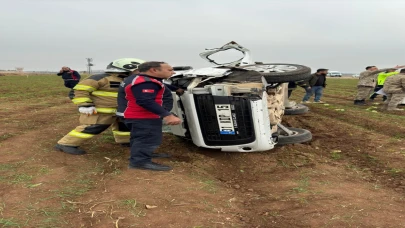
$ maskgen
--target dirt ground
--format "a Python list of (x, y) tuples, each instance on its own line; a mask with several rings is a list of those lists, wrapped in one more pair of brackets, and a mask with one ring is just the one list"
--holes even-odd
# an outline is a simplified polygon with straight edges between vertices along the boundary
[[(404, 113), (380, 112), (381, 104), (374, 104), (367, 107), (352, 106), (356, 79), (329, 79), (324, 98), (327, 104), (309, 104), (310, 112), (304, 115), (283, 117), (285, 125), (308, 129), (313, 133), (313, 140), (308, 143), (278, 147), (270, 151), (261, 153), (227, 153), (197, 148), (192, 144), (167, 134), (158, 152), (168, 152), (173, 158), (156, 160), (174, 167), (171, 172), (158, 172), (131, 170), (127, 169), (129, 150), (114, 143), (111, 130), (90, 140), (82, 147), (89, 153), (83, 156), (74, 156), (55, 151), (53, 147), (58, 140), (76, 126), (78, 119), (77, 109), (67, 97), (68, 91), (57, 76), (0, 76), (1, 97), (0, 102), (0, 227), (116, 227), (156, 227), (173, 228), (244, 227), (255, 228), (284, 227), (405, 227), (405, 142), (405, 118)], [(303, 95), (302, 89), (297, 89), (293, 94), (293, 100), (299, 101)]]

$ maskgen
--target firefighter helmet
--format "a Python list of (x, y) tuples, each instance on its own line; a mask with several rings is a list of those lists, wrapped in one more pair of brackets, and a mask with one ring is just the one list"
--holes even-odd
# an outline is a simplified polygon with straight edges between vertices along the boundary
[(133, 58), (121, 58), (123, 59), (119, 59), (115, 60), (108, 65), (105, 71), (106, 72), (131, 72), (137, 69), (139, 65), (145, 62), (144, 60)]

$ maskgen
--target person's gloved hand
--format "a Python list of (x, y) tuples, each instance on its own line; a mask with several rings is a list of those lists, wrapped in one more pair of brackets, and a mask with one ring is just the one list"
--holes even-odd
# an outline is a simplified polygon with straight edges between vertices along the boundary
[(183, 95), (185, 91), (182, 89), (180, 88), (176, 90), (176, 94), (179, 96)]
[(83, 114), (87, 114), (88, 116), (93, 114), (97, 114), (96, 108), (93, 106), (89, 107), (81, 107), (79, 108), (79, 112)]

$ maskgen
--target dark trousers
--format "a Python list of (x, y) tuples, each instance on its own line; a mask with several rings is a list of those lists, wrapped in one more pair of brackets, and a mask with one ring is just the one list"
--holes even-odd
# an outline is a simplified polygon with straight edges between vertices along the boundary
[(130, 156), (129, 160), (131, 165), (137, 165), (145, 163), (151, 162), (152, 157), (152, 153), (161, 145), (163, 136), (162, 129), (162, 121), (159, 117), (159, 119), (126, 119), (125, 123), (128, 128), (131, 129), (130, 140)]
[[(378, 85), (374, 88), (374, 92), (370, 97), (370, 99), (374, 100), (372, 99), (374, 99), (379, 95), (381, 94), (377, 94), (378, 91), (383, 88), (383, 85)], [(387, 98), (387, 96), (383, 95), (383, 100), (384, 102)]]
[(73, 88), (79, 83), (79, 80), (65, 80), (64, 82), (64, 86), (71, 89), (68, 94), (68, 97), (71, 99), (75, 98), (74, 97), (74, 92)]
[(288, 99), (291, 95), (293, 90), (297, 88), (297, 84), (294, 82), (289, 82), (288, 85)]

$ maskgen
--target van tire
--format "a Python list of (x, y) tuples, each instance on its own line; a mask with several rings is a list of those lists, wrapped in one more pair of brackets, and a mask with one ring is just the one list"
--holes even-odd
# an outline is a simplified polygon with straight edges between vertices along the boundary
[[(255, 64), (237, 67), (242, 69), (255, 71), (260, 73), (266, 80), (268, 84), (277, 83), (283, 83), (300, 81), (309, 80), (311, 77), (311, 68), (307, 67), (308, 66), (294, 64), (282, 63), (267, 63), (263, 64)], [(297, 69), (287, 71), (285, 72), (267, 72), (270, 70), (266, 70), (266, 66), (273, 66), (272, 68), (279, 66), (279, 67), (284, 66), (289, 66), (294, 67)]]
[(308, 112), (309, 110), (310, 109), (306, 106), (301, 104), (298, 104), (293, 107), (294, 108), (289, 108), (284, 110), (284, 115), (295, 115), (304, 114)]
[(312, 133), (309, 131), (305, 129), (298, 128), (286, 127), (291, 131), (292, 131), (297, 134), (295, 134), (290, 136), (284, 135), (283, 135), (279, 133), (278, 137), (278, 141), (276, 145), (282, 146), (283, 145), (293, 144), (302, 143), (308, 142), (312, 140)]

